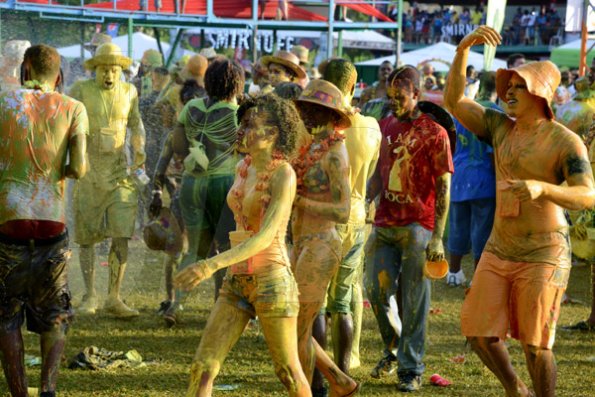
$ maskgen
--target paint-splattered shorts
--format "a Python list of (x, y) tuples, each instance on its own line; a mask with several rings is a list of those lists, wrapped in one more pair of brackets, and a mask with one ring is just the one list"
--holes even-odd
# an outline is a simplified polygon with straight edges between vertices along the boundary
[(73, 315), (71, 303), (71, 295), (68, 287), (66, 262), (70, 254), (68, 237), (65, 233), (59, 236), (44, 241), (36, 240), (16, 240), (0, 235), (0, 328), (6, 331), (11, 331), (20, 328), (23, 323), (26, 314), (28, 330), (38, 333), (47, 332), (57, 326), (67, 326)]
[(224, 279), (219, 295), (219, 299), (230, 305), (247, 312), (253, 317), (297, 317), (299, 310), (298, 288), (294, 276), (288, 266), (281, 265), (266, 273), (262, 274), (241, 275), (227, 274)]
[(561, 302), (566, 286), (569, 269), (545, 263), (514, 262), (501, 259), (494, 254), (487, 251), (483, 253), (473, 278), (472, 286), (469, 290), (461, 309), (461, 326), (463, 335), (470, 337), (497, 337), (504, 340), (509, 329), (512, 337), (526, 344), (551, 349), (554, 343), (556, 326)]

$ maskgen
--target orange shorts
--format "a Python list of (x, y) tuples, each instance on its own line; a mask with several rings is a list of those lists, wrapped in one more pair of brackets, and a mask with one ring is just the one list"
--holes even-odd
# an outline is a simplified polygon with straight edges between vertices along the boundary
[(484, 251), (477, 268), (470, 288), (464, 301), (461, 312), (461, 326), (463, 335), (470, 337), (497, 337), (504, 340), (509, 329), (512, 337), (526, 344), (551, 349), (554, 343), (556, 326), (559, 314), (561, 300), (566, 287), (567, 273), (569, 269), (561, 268), (551, 264), (541, 263), (515, 262), (504, 260), (489, 252)]

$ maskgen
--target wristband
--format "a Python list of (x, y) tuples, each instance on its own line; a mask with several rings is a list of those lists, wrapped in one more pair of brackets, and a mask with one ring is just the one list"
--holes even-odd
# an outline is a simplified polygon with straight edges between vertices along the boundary
[(152, 196), (153, 195), (159, 194), (157, 195), (162, 195), (162, 190), (153, 190), (152, 192)]

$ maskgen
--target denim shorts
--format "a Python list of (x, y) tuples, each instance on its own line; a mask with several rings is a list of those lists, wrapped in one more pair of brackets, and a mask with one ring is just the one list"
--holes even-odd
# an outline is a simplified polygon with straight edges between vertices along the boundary
[(71, 303), (71, 296), (67, 281), (67, 259), (70, 255), (68, 236), (64, 234), (48, 240), (27, 240), (19, 241), (0, 235), (0, 329), (7, 331), (12, 331), (20, 328), (24, 321), (26, 314), (27, 330), (38, 333), (48, 332), (57, 326), (67, 326), (73, 315)]
[(228, 273), (225, 277), (218, 298), (224, 302), (248, 313), (253, 317), (297, 317), (299, 310), (298, 288), (294, 277), (288, 266), (281, 266), (264, 274), (236, 275)]

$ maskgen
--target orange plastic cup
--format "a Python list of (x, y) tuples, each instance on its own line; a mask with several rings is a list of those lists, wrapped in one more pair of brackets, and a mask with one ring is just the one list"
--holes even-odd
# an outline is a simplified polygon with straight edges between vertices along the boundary
[(445, 258), (444, 260), (435, 262), (433, 261), (426, 261), (424, 265), (423, 272), (425, 277), (429, 279), (435, 280), (444, 278), (448, 273), (449, 269), (449, 265)]

